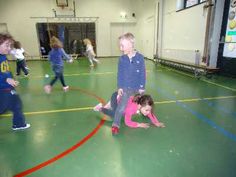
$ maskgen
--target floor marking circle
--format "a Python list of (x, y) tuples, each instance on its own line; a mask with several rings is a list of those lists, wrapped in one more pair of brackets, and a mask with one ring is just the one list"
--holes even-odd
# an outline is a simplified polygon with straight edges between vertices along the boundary
[[(104, 115), (98, 125), (94, 128), (92, 132), (91, 132), (76, 144), (54, 157), (33, 167), (17, 174), (13, 176), (16, 177), (23, 177), (28, 175), (56, 161), (64, 157), (78, 148), (86, 142), (95, 135), (105, 122), (106, 115), (105, 117)], [(91, 92), (78, 88), (70, 88), (70, 90), (78, 90), (86, 94), (96, 98), (98, 101), (104, 104), (105, 102), (104, 100), (95, 94)]]

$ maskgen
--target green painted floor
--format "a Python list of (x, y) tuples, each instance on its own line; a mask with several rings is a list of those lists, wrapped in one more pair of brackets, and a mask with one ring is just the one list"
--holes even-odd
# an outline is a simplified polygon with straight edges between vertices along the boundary
[[(31, 69), (29, 78), (19, 77), (20, 84), (17, 89), (24, 103), (24, 110), (27, 120), (32, 126), (29, 130), (15, 132), (11, 131), (11, 117), (8, 113), (0, 116), (0, 177), (24, 176), (35, 177), (156, 177), (236, 177), (235, 165), (236, 161), (236, 79), (214, 76), (211, 80), (203, 77), (199, 81), (191, 74), (171, 69), (160, 65), (156, 66), (152, 61), (146, 60), (147, 76), (146, 92), (152, 95), (155, 101), (155, 107), (154, 111), (160, 120), (166, 124), (166, 128), (133, 129), (126, 127), (123, 123), (119, 135), (114, 137), (111, 134), (111, 122), (102, 120), (103, 116), (91, 109), (99, 102), (107, 100), (116, 88), (117, 58), (104, 58), (99, 65), (94, 68), (90, 68), (87, 59), (80, 59), (72, 64), (65, 63), (65, 80), (71, 89), (68, 93), (63, 93), (61, 86), (58, 82), (53, 89), (52, 94), (46, 95), (43, 90), (43, 85), (47, 82), (44, 78), (45, 73), (53, 76), (48, 61), (29, 61), (28, 64)], [(143, 117), (135, 116), (136, 121), (146, 121)], [(11, 63), (13, 70), (16, 63)]]

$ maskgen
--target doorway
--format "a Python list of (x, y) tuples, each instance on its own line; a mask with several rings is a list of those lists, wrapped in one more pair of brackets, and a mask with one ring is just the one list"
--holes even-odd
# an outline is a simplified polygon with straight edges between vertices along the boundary
[(37, 23), (36, 25), (40, 47), (41, 54), (42, 56), (47, 55), (50, 50), (51, 50), (50, 45), (50, 38), (51, 36), (55, 36), (59, 38), (62, 42), (64, 47), (64, 50), (69, 54), (78, 54), (79, 56), (83, 56), (85, 51), (85, 48), (83, 44), (83, 39), (88, 37), (91, 41), (94, 48), (95, 54), (96, 52), (96, 34), (95, 23)]

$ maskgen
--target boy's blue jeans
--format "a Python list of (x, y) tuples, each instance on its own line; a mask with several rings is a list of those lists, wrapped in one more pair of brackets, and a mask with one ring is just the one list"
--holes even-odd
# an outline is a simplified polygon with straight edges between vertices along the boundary
[(114, 119), (112, 125), (113, 126), (120, 127), (121, 119), (125, 110), (126, 106), (128, 102), (128, 99), (131, 98), (129, 97), (138, 93), (138, 91), (131, 89), (123, 89), (123, 94), (120, 99), (119, 104), (118, 104), (115, 112)]
[(129, 97), (138, 93), (138, 91), (137, 90), (129, 89), (123, 89), (123, 94), (120, 99), (118, 105), (117, 102), (117, 92), (115, 92), (112, 96), (111, 100), (111, 104), (112, 110), (109, 110), (102, 108), (102, 112), (105, 114), (109, 115), (113, 120), (112, 126), (120, 127), (120, 123), (129, 98), (131, 98)]

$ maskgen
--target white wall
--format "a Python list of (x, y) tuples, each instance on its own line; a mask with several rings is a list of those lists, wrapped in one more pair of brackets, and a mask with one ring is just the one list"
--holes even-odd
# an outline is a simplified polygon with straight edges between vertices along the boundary
[[(183, 60), (191, 63), (195, 63), (194, 52), (195, 50), (199, 50), (202, 55), (204, 44), (205, 33), (206, 19), (206, 11), (203, 10), (203, 4), (198, 5), (194, 7), (177, 12), (176, 11), (176, 0), (132, 0), (139, 3), (136, 7), (137, 15), (137, 27), (139, 32), (137, 38), (137, 44), (138, 48), (143, 54), (149, 58), (151, 58), (156, 54), (155, 45), (155, 31), (156, 21), (155, 17), (157, 12), (155, 8), (157, 2), (160, 2), (161, 8), (161, 18), (159, 22), (161, 26), (159, 30), (160, 36), (158, 37), (162, 40), (158, 44), (160, 51), (159, 57), (164, 58), (168, 58), (177, 55), (181, 58), (181, 53), (184, 53), (183, 58)], [(169, 55), (167, 54), (166, 50), (170, 50), (167, 52), (173, 52)], [(188, 58), (184, 58), (186, 56), (194, 56)]]
[(195, 50), (199, 50), (201, 56), (204, 48), (204, 43), (206, 23), (207, 14), (203, 7), (204, 3), (181, 11), (176, 12), (176, 0), (169, 0), (165, 1), (163, 9), (163, 31), (161, 57), (164, 58), (169, 58), (179, 60), (193, 64), (196, 63)]
[(204, 40), (205, 34), (206, 18), (206, 14), (204, 14), (203, 8), (203, 4), (187, 9), (177, 12), (176, 11), (176, 0), (167, 0), (169, 1), (165, 1), (164, 7), (163, 22), (164, 22), (163, 27), (163, 48), (180, 49), (190, 50), (199, 49), (201, 52), (203, 49)]

